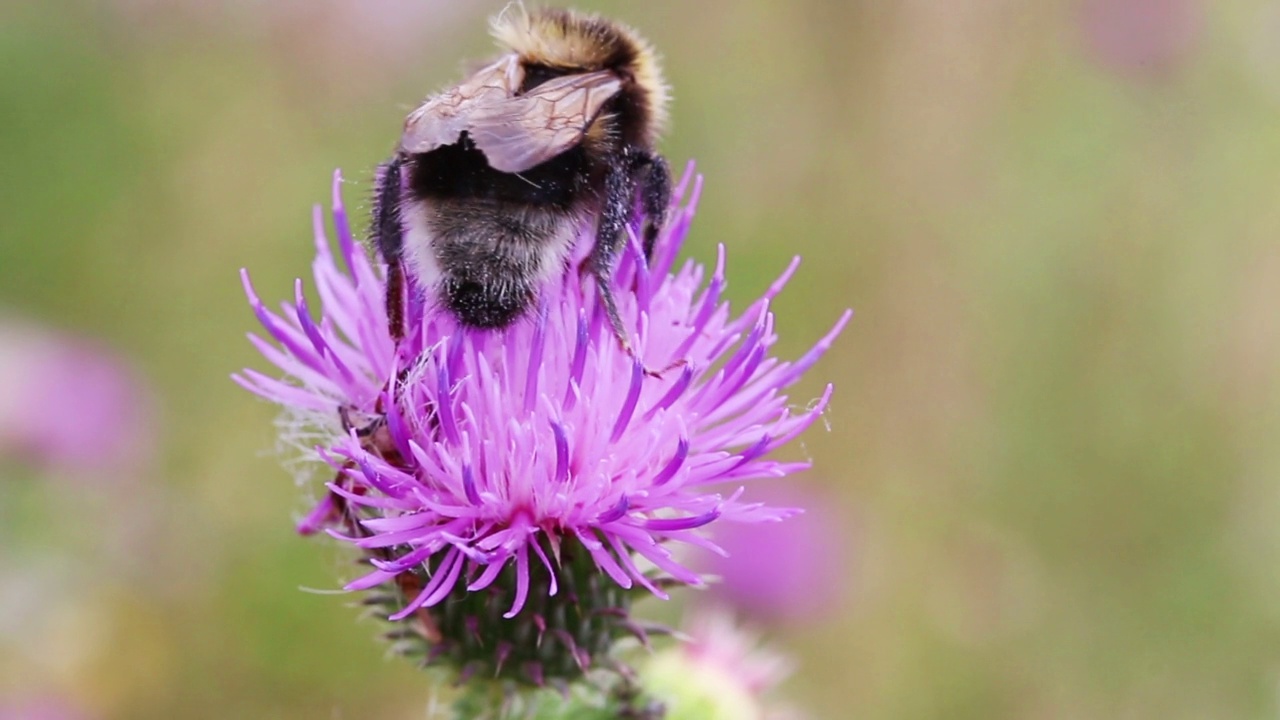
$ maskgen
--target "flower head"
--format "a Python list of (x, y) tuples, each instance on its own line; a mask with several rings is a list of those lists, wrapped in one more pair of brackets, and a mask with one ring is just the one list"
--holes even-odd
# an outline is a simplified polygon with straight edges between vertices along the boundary
[(755, 633), (737, 624), (729, 612), (720, 607), (696, 611), (686, 623), (687, 642), (650, 656), (639, 670), (643, 685), (650, 694), (665, 706), (667, 720), (798, 720), (801, 716), (796, 710), (773, 699), (774, 690), (792, 673), (792, 660), (764, 645)]
[(153, 437), (152, 404), (148, 389), (129, 362), (90, 339), (63, 333), (26, 321), (0, 315), (0, 458), (15, 457), (40, 468), (71, 476), (129, 478), (150, 459)]
[(6, 700), (0, 698), (0, 720), (80, 720), (89, 716), (72, 706), (69, 702), (54, 696), (48, 697), (29, 697)]
[(1156, 80), (1168, 77), (1186, 64), (1192, 57), (1206, 30), (1205, 5), (1198, 0), (1085, 0), (1080, 6), (1080, 27), (1089, 57), (1119, 77), (1135, 80)]
[(835, 513), (832, 498), (815, 487), (793, 482), (787, 484), (758, 489), (754, 499), (768, 503), (806, 508), (803, 518), (765, 525), (729, 524), (714, 528), (713, 539), (727, 554), (707, 556), (703, 567), (720, 579), (711, 586), (710, 597), (741, 612), (752, 620), (779, 623), (804, 623), (821, 622), (840, 606), (845, 596), (856, 526), (846, 514)]
[[(460, 632), (472, 631), (500, 595), (504, 619), (530, 613), (540, 634), (552, 632), (547, 615), (564, 611), (550, 599), (561, 593), (575, 612), (605, 612), (625, 603), (624, 591), (637, 585), (663, 597), (666, 583), (702, 584), (702, 577), (675, 558), (672, 547), (683, 543), (717, 549), (699, 533), (709, 523), (775, 521), (793, 513), (744, 500), (744, 483), (801, 470), (807, 463), (772, 460), (769, 453), (797, 436), (823, 412), (832, 388), (805, 409), (793, 410), (784, 391), (824, 353), (849, 317), (847, 312), (815, 347), (795, 362), (781, 361), (768, 353), (776, 338), (770, 304), (797, 266), (795, 260), (760, 299), (736, 317), (723, 299), (726, 254), (720, 246), (714, 269), (676, 259), (693, 215), (700, 184), (687, 172), (669, 221), (647, 263), (633, 234), (614, 275), (619, 310), (634, 338), (635, 354), (624, 351), (610, 329), (589, 278), (572, 269), (542, 293), (536, 312), (502, 331), (465, 329), (411, 286), (406, 336), (398, 345), (388, 335), (382, 272), (368, 261), (351, 234), (335, 177), (333, 215), (344, 270), (338, 267), (316, 208), (315, 287), (325, 312), (315, 321), (299, 284), (279, 315), (266, 308), (245, 278), (250, 303), (274, 343), (251, 335), (252, 342), (287, 376), (284, 382), (248, 369), (236, 378), (244, 387), (286, 408), (288, 437), (338, 472), (327, 495), (299, 527), (304, 533), (322, 529), (366, 551), (374, 570), (347, 585), (350, 590), (395, 587), (394, 620), (419, 617), (430, 641), (449, 635), (455, 606)], [(589, 251), (591, 231), (584, 227), (575, 268)], [(599, 645), (578, 635), (565, 646)]]

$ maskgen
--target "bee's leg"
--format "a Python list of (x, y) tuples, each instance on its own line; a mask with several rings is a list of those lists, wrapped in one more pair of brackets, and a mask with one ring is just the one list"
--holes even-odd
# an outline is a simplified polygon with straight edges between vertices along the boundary
[(404, 338), (404, 271), (399, 259), (388, 262), (387, 271), (386, 304), (388, 320), (388, 328), (391, 338), (397, 343)]
[[(646, 262), (651, 260), (655, 243), (659, 234), (666, 225), (668, 212), (672, 197), (672, 178), (669, 165), (665, 158), (659, 154), (640, 151), (634, 156), (632, 167), (634, 185), (638, 190), (642, 211), (646, 219), (642, 233), (643, 251)], [(657, 371), (646, 368), (645, 374), (660, 378), (666, 371), (685, 365), (686, 359), (677, 358), (662, 369)]]
[(648, 261), (652, 256), (653, 248), (658, 235), (666, 223), (666, 217), (672, 195), (672, 178), (670, 168), (665, 158), (657, 154), (645, 153), (637, 157), (636, 175), (642, 210), (645, 216), (645, 223), (642, 236), (644, 256)]
[(401, 179), (404, 156), (397, 154), (392, 159), (380, 166), (377, 175), (373, 209), (371, 233), (378, 251), (387, 266), (386, 306), (390, 336), (397, 342), (404, 337), (404, 270), (402, 264), (403, 230), (400, 213)]
[(609, 324), (624, 350), (629, 354), (633, 352), (618, 311), (612, 288), (612, 273), (617, 254), (625, 239), (625, 228), (630, 218), (635, 188), (633, 162), (625, 157), (621, 162), (611, 164), (605, 176), (603, 204), (597, 227), (596, 239), (587, 263), (588, 268), (596, 280), (599, 296), (603, 304)]

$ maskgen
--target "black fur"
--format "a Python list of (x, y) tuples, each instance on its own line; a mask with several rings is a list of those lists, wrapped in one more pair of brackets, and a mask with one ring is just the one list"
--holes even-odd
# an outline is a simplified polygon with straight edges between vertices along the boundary
[(491, 168), (484, 156), (464, 133), (458, 143), (414, 156), (409, 164), (409, 192), (412, 197), (429, 202), (456, 199), (488, 200), (498, 204), (506, 203), (568, 209), (581, 194), (589, 175), (588, 159), (582, 146), (573, 148), (543, 163), (518, 174), (502, 173)]
[(652, 250), (658, 234), (666, 222), (666, 216), (672, 195), (672, 179), (668, 163), (662, 156), (654, 154), (641, 155), (637, 176), (642, 210), (646, 220), (642, 238), (644, 255), (647, 261), (652, 255)]
[(372, 234), (378, 250), (387, 266), (387, 287), (385, 300), (390, 334), (397, 342), (404, 337), (404, 272), (401, 258), (403, 247), (403, 225), (400, 213), (403, 157), (397, 155), (381, 166), (378, 174), (372, 217)]
[(447, 307), (465, 324), (481, 328), (499, 328), (510, 324), (524, 312), (533, 300), (532, 288), (522, 287), (515, 291), (502, 291), (492, 284), (476, 280), (451, 278), (445, 281), (443, 288)]

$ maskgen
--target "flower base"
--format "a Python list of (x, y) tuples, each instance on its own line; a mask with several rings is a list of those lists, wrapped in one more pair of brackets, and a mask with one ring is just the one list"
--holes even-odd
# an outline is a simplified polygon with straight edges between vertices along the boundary
[[(396, 623), (386, 635), (398, 653), (426, 665), (455, 669), (461, 678), (480, 677), (504, 679), (537, 686), (556, 685), (578, 679), (589, 669), (613, 665), (609, 652), (617, 640), (630, 635), (645, 643), (650, 629), (633, 622), (628, 614), (635, 589), (624, 589), (599, 570), (587, 549), (575, 538), (565, 538), (555, 550), (544, 539), (540, 542), (556, 573), (539, 563), (529, 563), (528, 596), (517, 616), (504, 617), (517, 601), (517, 565), (511, 562), (487, 589), (472, 593), (460, 582), (440, 604), (420, 609)], [(399, 613), (439, 569), (439, 559), (434, 560), (372, 591), (363, 603), (382, 619)]]

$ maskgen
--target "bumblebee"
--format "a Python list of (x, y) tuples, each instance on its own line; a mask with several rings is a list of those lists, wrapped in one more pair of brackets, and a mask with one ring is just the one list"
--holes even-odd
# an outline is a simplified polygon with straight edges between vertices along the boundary
[(670, 167), (654, 146), (667, 121), (668, 94), (654, 49), (630, 28), (598, 16), (557, 9), (526, 10), (516, 5), (491, 20), (491, 33), (506, 53), (456, 85), (428, 98), (407, 117), (395, 154), (378, 169), (371, 236), (388, 269), (386, 302), (392, 337), (404, 337), (405, 272), (411, 273), (428, 295), (468, 327), (501, 329), (519, 319), (535, 302), (542, 284), (568, 270), (572, 248), (587, 224), (594, 222), (594, 242), (582, 271), (593, 276), (610, 325), (625, 349), (630, 350), (611, 287), (611, 273), (637, 202), (647, 221), (642, 231), (646, 257), (665, 220), (671, 194)]

